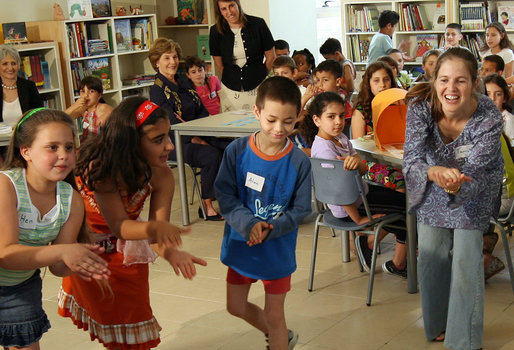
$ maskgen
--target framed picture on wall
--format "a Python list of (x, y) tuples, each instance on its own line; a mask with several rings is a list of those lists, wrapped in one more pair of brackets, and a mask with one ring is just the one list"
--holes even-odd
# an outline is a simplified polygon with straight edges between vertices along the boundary
[(111, 16), (111, 7), (110, 0), (91, 0), (92, 9), (93, 17), (106, 17)]
[(16, 22), (12, 23), (3, 23), (2, 26), (3, 31), (4, 43), (8, 44), (13, 43), (26, 43), (28, 42), (25, 22)]

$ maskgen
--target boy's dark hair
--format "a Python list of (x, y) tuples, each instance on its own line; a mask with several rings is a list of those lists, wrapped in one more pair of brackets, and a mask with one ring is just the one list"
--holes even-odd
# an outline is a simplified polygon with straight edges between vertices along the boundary
[(498, 55), (488, 55), (490, 56), (485, 56), (483, 59), (483, 61), (488, 61), (496, 64), (496, 71), (504, 71), (505, 65), (504, 61), (502, 57)]
[(278, 101), (284, 104), (290, 103), (295, 106), (298, 114), (301, 108), (301, 94), (297, 85), (293, 80), (279, 76), (274, 76), (265, 80), (260, 85), (257, 90), (256, 102), (255, 103), (260, 112), (264, 107), (266, 100)]
[(306, 48), (302, 49), (304, 50), (294, 50), (292, 56), (293, 57), (298, 54), (299, 55), (303, 55), (306, 59), (307, 64), (311, 65), (311, 68), (308, 73), (311, 73), (312, 71), (315, 67), (315, 61), (314, 57), (310, 51)]
[(279, 56), (274, 60), (272, 68), (273, 66), (274, 70), (275, 68), (286, 67), (290, 68), (293, 73), (296, 68), (296, 65), (294, 60), (289, 56)]
[(395, 53), (401, 53), (399, 54), (403, 53), (398, 49), (394, 48), (389, 48), (391, 49), (386, 50), (385, 54), (388, 55)]
[(288, 45), (287, 41), (280, 39), (277, 40), (276, 39), (274, 43), (275, 49), (283, 50), (287, 49), (288, 50), (290, 49), (289, 44)]
[(332, 74), (336, 79), (342, 77), (343, 75), (343, 69), (341, 65), (338, 61), (331, 59), (327, 59), (329, 60), (322, 61), (315, 69), (313, 73), (322, 72), (328, 72)]
[(438, 57), (443, 53), (437, 49), (432, 49), (425, 52), (422, 57), (422, 64), (426, 64), (426, 60), (427, 61), (429, 57), (433, 56), (437, 56)]
[(322, 55), (331, 54), (335, 54), (336, 52), (337, 51), (342, 52), (342, 49), (341, 44), (338, 39), (334, 38), (329, 38), (321, 45), (319, 50)]
[(449, 23), (446, 27), (445, 29), (449, 29), (449, 28), (458, 30), (459, 33), (463, 32), (462, 31), (462, 25), (457, 23)]
[(390, 10), (385, 10), (380, 13), (378, 21), (380, 29), (386, 27), (388, 23), (392, 25), (392, 26), (396, 25), (399, 21), (399, 15), (397, 12)]
[(506, 81), (501, 75), (494, 73), (491, 74), (488, 74), (483, 80), (484, 86), (485, 86), (489, 83), (493, 83), (495, 84), (502, 89), (504, 96), (506, 100), (502, 105), (503, 108), (510, 112), (513, 110), (508, 102), (510, 96), (510, 92), (509, 87)]
[(112, 182), (113, 186), (112, 191), (117, 191), (121, 188), (125, 188), (130, 193), (134, 193), (143, 188), (150, 180), (152, 175), (151, 168), (141, 150), (141, 139), (144, 134), (143, 127), (147, 125), (154, 125), (159, 119), (168, 119), (168, 112), (164, 109), (159, 107), (152, 112), (140, 127), (136, 127), (135, 113), (138, 108), (146, 99), (139, 96), (126, 98), (114, 109), (102, 128), (101, 132), (88, 140), (82, 145), (76, 167), (76, 173), (89, 190), (94, 191), (97, 184), (101, 182)]
[(308, 108), (307, 114), (302, 121), (299, 126), (299, 130), (300, 134), (304, 137), (310, 148), (318, 132), (319, 128), (315, 124), (313, 120), (314, 115), (320, 117), (328, 105), (332, 103), (340, 103), (346, 109), (346, 102), (344, 97), (339, 94), (335, 92), (322, 92), (315, 97), (311, 103)]

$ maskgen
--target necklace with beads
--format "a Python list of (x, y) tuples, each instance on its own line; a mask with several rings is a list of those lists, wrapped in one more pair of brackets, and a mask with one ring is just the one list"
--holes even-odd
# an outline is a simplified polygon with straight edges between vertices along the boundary
[(17, 85), (9, 86), (3, 83), (2, 82), (2, 87), (7, 90), (13, 90), (17, 89)]

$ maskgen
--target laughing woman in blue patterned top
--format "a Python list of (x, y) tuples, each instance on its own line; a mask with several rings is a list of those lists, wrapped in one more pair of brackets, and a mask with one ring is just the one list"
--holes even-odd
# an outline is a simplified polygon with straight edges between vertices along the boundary
[(499, 208), (499, 197), (504, 165), (501, 149), (500, 138), (503, 124), (501, 114), (489, 98), (474, 94), (477, 83), (477, 61), (467, 49), (451, 48), (440, 56), (436, 64), (433, 81), (419, 85), (408, 94), (409, 104), (404, 152), (404, 170), (409, 196), (409, 211), (417, 213), (419, 241), (419, 256), (418, 269), (425, 333), (428, 340), (444, 341), (446, 347), (454, 349), (478, 349), (482, 348), (483, 326), (484, 289), (482, 243), (482, 235), (489, 225), (490, 218)]

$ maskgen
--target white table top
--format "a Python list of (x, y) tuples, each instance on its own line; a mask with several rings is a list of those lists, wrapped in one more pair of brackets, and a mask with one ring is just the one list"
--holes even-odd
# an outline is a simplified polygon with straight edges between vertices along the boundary
[(394, 154), (386, 150), (385, 151), (381, 150), (377, 147), (373, 138), (365, 138), (363, 139), (352, 139), (351, 142), (355, 150), (360, 154), (365, 156), (368, 155), (372, 158), (378, 161), (392, 164), (394, 166), (401, 167), (403, 160), (403, 153), (397, 152)]
[(251, 111), (236, 111), (232, 112), (226, 112), (216, 115), (198, 119), (182, 123), (171, 125), (171, 131), (178, 131), (180, 135), (203, 136), (241, 137), (248, 135), (260, 129), (260, 125)]

